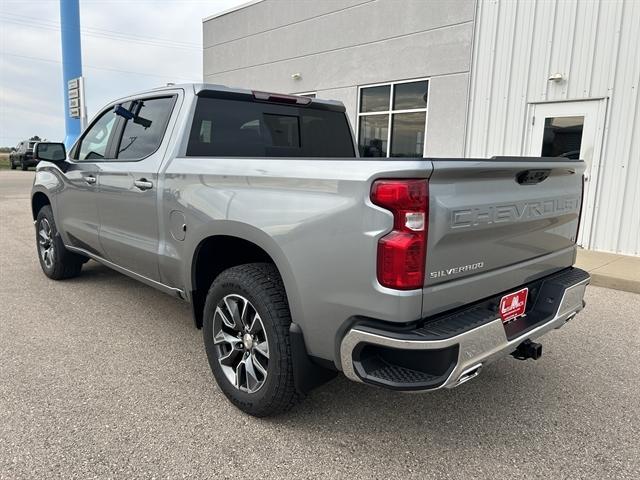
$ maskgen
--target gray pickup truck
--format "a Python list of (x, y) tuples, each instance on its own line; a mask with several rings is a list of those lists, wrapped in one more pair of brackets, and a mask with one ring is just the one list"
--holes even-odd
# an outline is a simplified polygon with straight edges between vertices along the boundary
[(31, 194), (39, 260), (45, 275), (56, 280), (77, 276), (89, 258), (191, 303), (195, 325), (202, 329), (208, 361), (219, 387), (238, 408), (261, 417), (285, 411), (312, 389), (342, 371), (350, 380), (401, 391), (426, 391), (457, 386), (478, 375), (487, 363), (510, 354), (519, 359), (539, 358), (542, 347), (533, 340), (552, 329), (561, 327), (581, 310), (589, 274), (573, 267), (582, 199), (584, 162), (562, 158), (503, 157), (487, 159), (359, 158), (344, 107), (338, 102), (199, 84), (169, 86), (121, 99), (103, 108), (68, 152), (59, 143), (37, 143), (34, 155), (40, 161)]

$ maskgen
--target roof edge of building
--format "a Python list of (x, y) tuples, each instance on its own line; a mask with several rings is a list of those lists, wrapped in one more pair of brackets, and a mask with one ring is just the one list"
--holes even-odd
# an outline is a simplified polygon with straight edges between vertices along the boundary
[(207, 17), (203, 18), (202, 22), (204, 23), (214, 19), (246, 8), (261, 2), (265, 0), (249, 0), (249, 1), (214, 14)]

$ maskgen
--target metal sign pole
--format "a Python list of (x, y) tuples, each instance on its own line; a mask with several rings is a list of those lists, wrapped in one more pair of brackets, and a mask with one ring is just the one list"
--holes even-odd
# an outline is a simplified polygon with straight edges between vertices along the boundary
[(87, 111), (85, 99), (85, 81), (84, 77), (79, 77), (79, 88), (80, 110), (80, 114), (81, 132), (85, 129), (87, 125)]
[[(80, 112), (84, 107), (80, 92), (80, 79), (82, 75), (81, 46), (79, 10), (79, 0), (60, 0), (60, 9), (63, 79), (65, 106), (65, 136), (64, 143), (69, 149), (81, 132), (81, 114), (71, 115), (76, 113), (76, 109)], [(73, 89), (77, 91), (77, 97), (71, 97)], [(77, 107), (72, 106), (78, 103)]]

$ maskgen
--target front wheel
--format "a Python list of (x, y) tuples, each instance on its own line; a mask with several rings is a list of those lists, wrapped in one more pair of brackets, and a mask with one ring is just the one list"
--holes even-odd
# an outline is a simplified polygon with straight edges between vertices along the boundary
[(12, 158), (10, 156), (9, 163), (10, 161), (10, 166), (11, 170), (15, 170), (16, 168), (16, 166)]
[(291, 319), (283, 283), (277, 270), (272, 264), (255, 263), (233, 267), (221, 273), (214, 281), (207, 295), (203, 321), (203, 334), (205, 347), (212, 372), (221, 390), (234, 405), (245, 412), (258, 417), (274, 415), (288, 410), (301, 398), (294, 385), (293, 369), (289, 330)]
[(38, 256), (41, 267), (46, 276), (52, 279), (57, 280), (65, 279), (75, 277), (80, 273), (85, 257), (76, 254), (66, 249), (64, 245), (55, 223), (52, 210), (49, 205), (45, 205), (38, 213), (36, 221), (36, 231)]

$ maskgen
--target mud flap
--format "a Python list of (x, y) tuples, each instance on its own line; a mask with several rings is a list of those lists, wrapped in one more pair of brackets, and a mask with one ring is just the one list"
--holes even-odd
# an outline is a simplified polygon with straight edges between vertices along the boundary
[(291, 323), (290, 330), (291, 350), (293, 365), (294, 380), (296, 389), (300, 394), (306, 395), (314, 389), (322, 385), (332, 379), (337, 375), (337, 371), (322, 367), (313, 361), (307, 352), (302, 331), (297, 324)]

